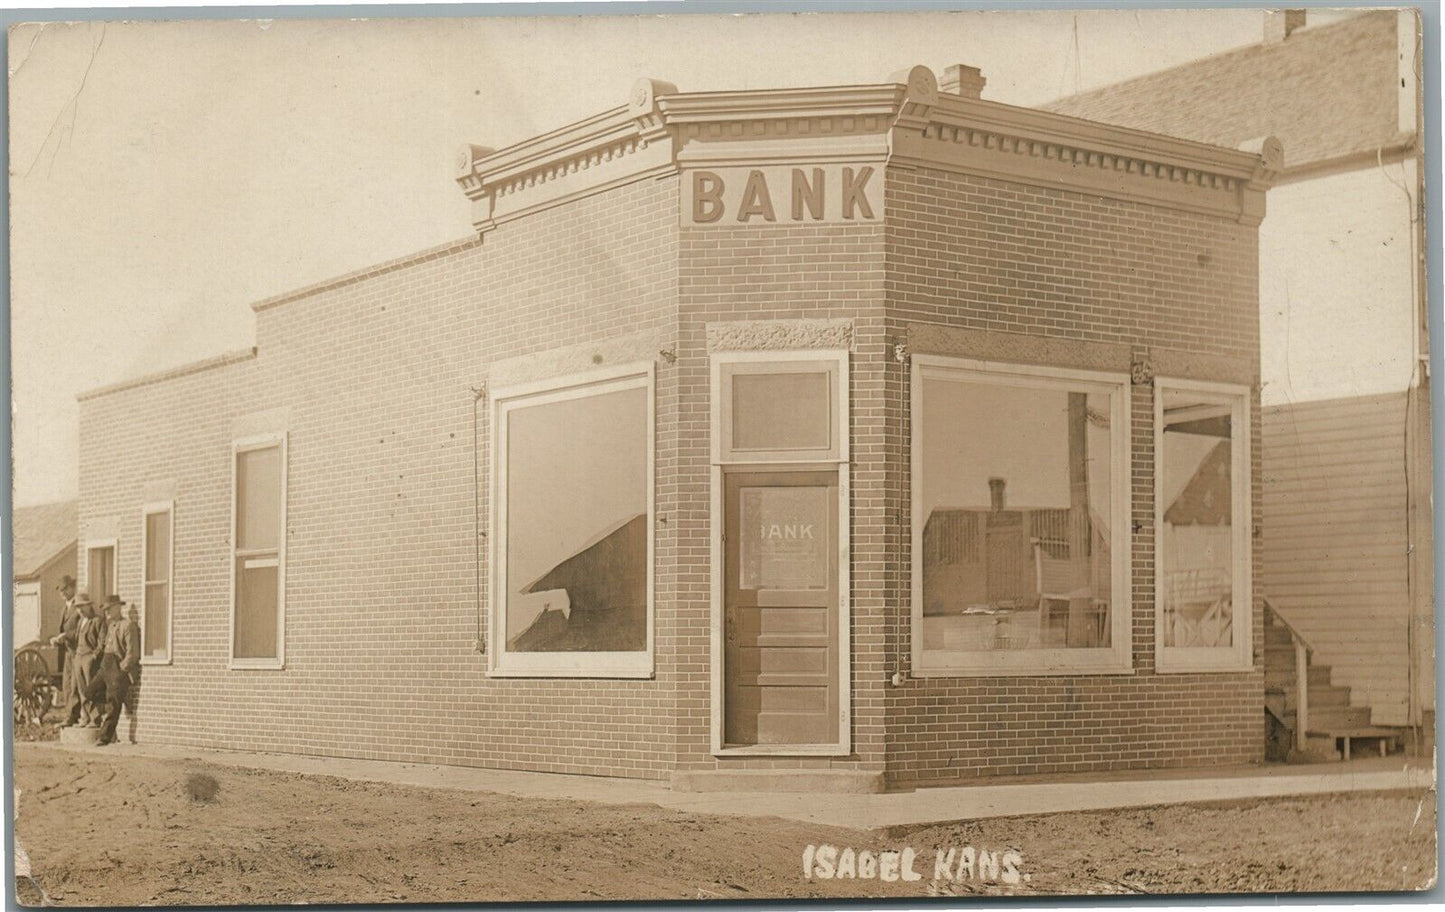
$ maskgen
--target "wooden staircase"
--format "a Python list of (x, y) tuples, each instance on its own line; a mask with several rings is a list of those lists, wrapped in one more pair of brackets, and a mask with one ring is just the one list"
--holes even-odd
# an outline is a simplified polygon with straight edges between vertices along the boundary
[(1399, 742), (1402, 730), (1371, 725), (1371, 707), (1352, 702), (1350, 688), (1332, 684), (1330, 667), (1313, 663), (1313, 648), (1265, 599), (1265, 709), (1271, 730), (1268, 749), (1269, 759), (1286, 760), (1292, 750), (1305, 755), (1324, 755), (1334, 759), (1350, 759), (1353, 741), (1373, 741), (1383, 757), (1391, 745)]

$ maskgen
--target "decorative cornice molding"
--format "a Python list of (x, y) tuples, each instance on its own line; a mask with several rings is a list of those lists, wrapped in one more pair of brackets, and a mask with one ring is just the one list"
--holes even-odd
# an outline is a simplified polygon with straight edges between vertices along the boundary
[(1254, 149), (1234, 150), (1044, 112), (957, 96), (942, 96), (930, 112), (928, 123), (916, 131), (894, 131), (892, 162), (966, 173), (1003, 180), (1055, 187), (1186, 210), (1230, 217), (1256, 226), (1263, 217), (1263, 193), (1283, 165), (1283, 149), (1273, 136), (1257, 140)]
[(878, 85), (680, 94), (672, 84), (643, 78), (634, 85), (625, 105), (501, 150), (468, 144), (459, 151), (457, 181), (473, 204), (473, 224), (481, 234), (506, 221), (636, 180), (676, 173), (680, 167), (887, 159), (891, 167), (933, 167), (999, 179), (1050, 186), (1234, 218), (1251, 225), (1263, 218), (1263, 191), (1284, 167), (1277, 140), (1270, 139), (1249, 150), (1232, 150), (944, 92), (929, 68), (917, 65)]
[(853, 342), (853, 322), (848, 319), (781, 319), (773, 320), (709, 322), (706, 326), (707, 351), (818, 350), (851, 350)]

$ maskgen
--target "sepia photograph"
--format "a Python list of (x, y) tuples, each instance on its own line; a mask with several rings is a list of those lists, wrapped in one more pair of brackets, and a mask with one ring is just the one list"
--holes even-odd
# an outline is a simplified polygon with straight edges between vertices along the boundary
[(1418, 6), (866, 8), (539, 3), (425, 8), (291, 7), (262, 20), (240, 10), (44, 12), (7, 19), (11, 442), (8, 560), (10, 904), (83, 907), (705, 902), (788, 905), (1011, 898), (1374, 894), (1409, 903), (1438, 888), (1432, 359), (1438, 243), (1439, 11)]

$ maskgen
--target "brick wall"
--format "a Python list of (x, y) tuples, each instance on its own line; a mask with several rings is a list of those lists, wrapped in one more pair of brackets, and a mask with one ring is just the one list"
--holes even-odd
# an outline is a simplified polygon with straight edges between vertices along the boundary
[[(174, 664), (145, 669), (141, 737), (216, 747), (662, 778), (675, 768), (837, 767), (886, 772), (895, 780), (1253, 760), (1262, 756), (1262, 678), (1256, 673), (1157, 676), (1153, 673), (1152, 400), (1149, 387), (1133, 388), (1134, 509), (1133, 676), (911, 680), (898, 689), (885, 682), (909, 655), (908, 375), (891, 350), (918, 323), (1184, 352), (1257, 371), (1255, 231), (1223, 221), (1068, 193), (920, 170), (888, 173), (886, 224), (678, 229), (676, 179), (635, 183), (503, 225), (485, 237), (305, 292), (260, 309), (257, 357), (84, 400), (81, 412), (81, 524), (117, 526), (121, 594), (140, 598), (140, 505), (150, 484), (170, 482), (176, 498)], [(851, 382), (853, 755), (840, 759), (712, 758), (710, 749), (710, 485), (707, 322), (767, 318), (850, 318), (854, 324)], [(676, 362), (657, 359), (656, 679), (648, 681), (489, 679), (472, 642), (485, 634), (485, 605), (478, 611), (473, 498), (486, 518), (490, 444), (484, 407), (473, 447), (474, 394), (495, 361), (642, 331), (675, 338)], [(286, 669), (228, 671), (230, 448), (235, 417), (275, 408), (285, 414), (289, 450)]]
[[(499, 227), (484, 239), (259, 311), (257, 359), (85, 400), (81, 420), (81, 526), (113, 513), (122, 515), (119, 580), (126, 599), (139, 599), (140, 502), (146, 480), (172, 478), (176, 486), (174, 663), (145, 668), (140, 736), (151, 740), (229, 748), (651, 777), (665, 776), (673, 762), (675, 666), (665, 645), (675, 637), (674, 576), (657, 575), (657, 677), (650, 681), (491, 680), (472, 644), (479, 633), (474, 536), (473, 394), (494, 360), (676, 323), (676, 181), (636, 183)], [(286, 668), (280, 671), (228, 670), (230, 445), (233, 416), (268, 409), (286, 409), (289, 453)], [(658, 362), (658, 473), (665, 476), (675, 442), (676, 374)], [(482, 517), (486, 516), (490, 445), (484, 407), (479, 438)], [(658, 485), (658, 514), (670, 513), (676, 490), (668, 481)], [(669, 567), (671, 543), (658, 536), (659, 567)]]
[[(682, 229), (679, 256), (681, 439), (678, 453), (679, 485), (686, 497), (680, 502), (679, 553), (688, 585), (679, 590), (687, 633), (679, 658), (692, 672), (679, 681), (680, 726), (679, 767), (683, 769), (748, 768), (846, 768), (882, 771), (885, 753), (880, 657), (887, 599), (886, 576), (893, 559), (878, 486), (882, 476), (885, 419), (883, 361), (886, 344), (883, 319), (884, 253), (882, 223), (863, 224)], [(847, 758), (713, 758), (710, 753), (709, 710), (710, 524), (709, 379), (705, 329), (708, 322), (769, 319), (842, 319), (854, 320), (854, 348), (850, 369), (852, 524), (852, 681), (854, 754)]]
[[(1257, 256), (1255, 229), (1225, 221), (1074, 193), (921, 169), (889, 171), (886, 254), (889, 332), (903, 338), (910, 325), (925, 324), (1125, 346), (1135, 353), (1166, 348), (1258, 373)], [(915, 679), (885, 691), (889, 781), (942, 780), (982, 776), (1251, 762), (1263, 760), (1263, 684), (1260, 672), (1154, 675), (1153, 400), (1150, 386), (1131, 387), (1133, 550), (1131, 556), (1134, 675)], [(901, 408), (889, 442), (887, 512), (900, 516), (898, 618), (888, 642), (893, 667), (908, 667), (911, 646), (907, 594), (910, 542), (909, 417)], [(1258, 517), (1258, 396), (1252, 406), (1255, 508)], [(896, 402), (905, 402), (909, 376), (902, 366), (889, 367), (890, 382), (903, 388)], [(1258, 597), (1254, 614), (1256, 662), (1263, 646)]]

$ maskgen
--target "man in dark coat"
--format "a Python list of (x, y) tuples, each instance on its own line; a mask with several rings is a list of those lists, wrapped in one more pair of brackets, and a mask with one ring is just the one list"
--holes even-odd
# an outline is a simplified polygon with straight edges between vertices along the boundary
[(105, 745), (116, 741), (116, 727), (122, 707), (128, 704), (132, 674), (138, 670), (141, 647), (139, 627), (136, 622), (123, 616), (124, 605), (117, 596), (112, 596), (106, 603), (107, 621), (98, 667), (86, 690), (86, 698), (94, 704), (104, 703), (104, 714), (100, 726), (98, 744)]
[(80, 593), (74, 600), (74, 613), (66, 619), (59, 635), (51, 639), (52, 644), (66, 651), (65, 669), (66, 673), (65, 691), (66, 703), (64, 727), (77, 725), (83, 720), (88, 723), (89, 717), (84, 697), (81, 665), (89, 663), (90, 655), (86, 656), (83, 663), (79, 654), (83, 637), (88, 627), (95, 624), (94, 608), (87, 593)]
[[(51, 643), (57, 647), (57, 662), (62, 672), (62, 681), (59, 698), (65, 701), (67, 716), (72, 704), (76, 702), (76, 686), (73, 669), (73, 651), (64, 643), (57, 643), (58, 637), (51, 639)], [(57, 588), (65, 599), (60, 615), (58, 635), (63, 635), (77, 625), (80, 617), (76, 604), (78, 598), (75, 578), (67, 574), (62, 576)]]

